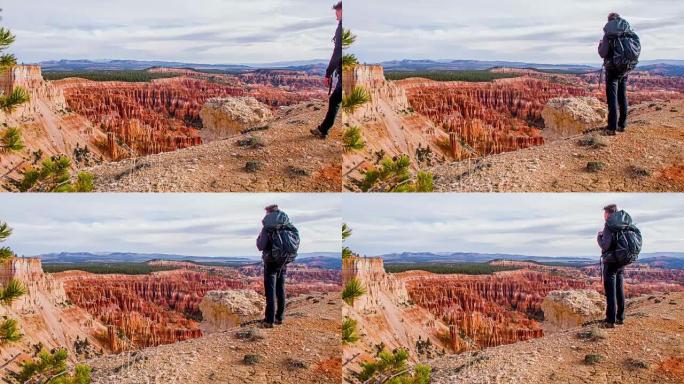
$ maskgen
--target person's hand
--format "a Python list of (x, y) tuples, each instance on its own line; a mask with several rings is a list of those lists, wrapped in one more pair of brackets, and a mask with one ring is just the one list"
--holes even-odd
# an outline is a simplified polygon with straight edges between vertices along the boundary
[(603, 231), (599, 231), (598, 234), (598, 236), (602, 236), (603, 235)]
[(324, 81), (326, 87), (330, 87), (332, 82), (332, 78), (328, 77), (326, 77)]

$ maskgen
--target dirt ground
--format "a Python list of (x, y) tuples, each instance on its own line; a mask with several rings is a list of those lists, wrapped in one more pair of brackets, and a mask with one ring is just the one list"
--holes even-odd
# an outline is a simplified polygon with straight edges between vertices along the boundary
[[(613, 137), (603, 136), (598, 133), (590, 133), (548, 143), (542, 146), (465, 161), (438, 165), (428, 170), (434, 174), (435, 191), (442, 192), (661, 192), (684, 192), (684, 100), (643, 103), (631, 109), (627, 132)], [(582, 146), (578, 142), (591, 136), (598, 136), (599, 146)], [(599, 162), (598, 168), (591, 172), (587, 168), (589, 162)]]
[[(628, 301), (625, 324), (612, 329), (604, 329), (603, 339), (589, 340), (578, 337), (580, 333), (590, 331), (594, 325), (588, 324), (582, 327), (550, 334), (538, 339), (445, 357), (429, 362), (433, 369), (433, 382), (438, 384), (455, 383), (678, 383), (684, 382), (684, 293), (666, 293), (641, 296)], [(585, 361), (588, 355), (595, 355), (593, 364)]]
[[(268, 124), (268, 129), (238, 135), (230, 138), (176, 151), (99, 165), (85, 170), (95, 175), (95, 190), (99, 192), (324, 192), (341, 192), (342, 146), (342, 132), (341, 123), (336, 123), (326, 141), (316, 138), (308, 131), (318, 126), (323, 119), (327, 110), (327, 103), (320, 101), (297, 105), (279, 110), (273, 121)], [(255, 137), (254, 145), (239, 145), (238, 141)], [(247, 171), (248, 163), (252, 169)]]
[[(239, 337), (237, 333), (255, 329), (254, 325), (246, 325), (232, 330), (207, 335), (197, 339), (151, 348), (136, 352), (98, 358), (88, 362), (93, 368), (93, 384), (139, 384), (143, 383), (174, 384), (244, 383), (253, 384), (272, 383), (299, 384), (306, 383), (339, 384), (341, 380), (341, 301), (339, 293), (305, 295), (289, 300), (284, 325), (269, 329), (256, 329), (256, 339), (250, 340)], [(246, 355), (259, 355), (249, 364), (245, 362)]]

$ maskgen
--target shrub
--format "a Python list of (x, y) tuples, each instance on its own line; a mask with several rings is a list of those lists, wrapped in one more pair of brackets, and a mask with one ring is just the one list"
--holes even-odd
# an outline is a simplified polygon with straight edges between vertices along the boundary
[(263, 360), (262, 356), (261, 356), (257, 354), (248, 354), (244, 356), (243, 361), (246, 365), (254, 365), (259, 363)]
[(628, 358), (625, 362), (628, 366), (634, 369), (647, 369), (651, 366), (650, 365), (649, 363), (643, 360), (631, 358)]
[(371, 101), (371, 96), (363, 87), (355, 86), (348, 95), (344, 95), (342, 103), (342, 107), (344, 111), (348, 113), (352, 113), (359, 107), (367, 102)]
[(245, 171), (249, 173), (255, 173), (258, 171), (262, 169), (262, 164), (258, 161), (247, 161), (245, 165)]
[(250, 136), (250, 137), (243, 139), (238, 140), (237, 143), (238, 146), (248, 148), (260, 148), (265, 146), (265, 145), (262, 139), (258, 137), (254, 136)]
[(605, 167), (604, 163), (600, 161), (589, 161), (586, 166), (586, 170), (593, 173), (597, 172), (601, 170)]
[(304, 369), (308, 368), (309, 365), (305, 362), (297, 359), (291, 358), (287, 358), (285, 362), (286, 365), (289, 370), (293, 370)]
[(578, 142), (578, 145), (592, 148), (597, 149), (604, 147), (608, 145), (607, 141), (603, 138), (597, 135), (592, 135), (590, 136), (581, 138)]
[(434, 187), (432, 174), (425, 172), (419, 172), (416, 176), (416, 181), (411, 181), (410, 164), (410, 158), (406, 155), (402, 155), (394, 159), (385, 158), (381, 163), (379, 169), (376, 168), (367, 170), (364, 175), (364, 179), (359, 184), (360, 189), (365, 192), (371, 191), (384, 192), (432, 192)]
[(358, 298), (367, 293), (361, 282), (356, 278), (349, 280), (345, 286), (342, 293), (342, 297), (345, 302), (349, 305), (353, 305), (354, 301)]
[(356, 331), (357, 321), (350, 318), (344, 318), (342, 325), (342, 339), (343, 343), (347, 344), (351, 344), (358, 341), (359, 337)]
[(22, 141), (21, 131), (17, 128), (8, 128), (2, 135), (0, 138), (0, 152), (4, 153), (23, 150), (24, 149), (24, 145)]
[(584, 359), (585, 364), (592, 365), (596, 364), (604, 360), (604, 356), (599, 354), (587, 354)]
[(23, 88), (17, 87), (9, 94), (5, 96), (0, 96), (0, 109), (7, 113), (11, 113), (20, 105), (29, 101), (30, 99), (30, 94)]
[(343, 144), (344, 148), (348, 151), (359, 150), (363, 149), (365, 147), (365, 143), (363, 140), (361, 133), (360, 128), (353, 126), (346, 129), (343, 135)]
[(645, 168), (639, 166), (635, 166), (633, 165), (628, 168), (629, 173), (633, 176), (636, 177), (647, 177), (652, 175), (651, 171)]
[(255, 328), (249, 328), (245, 330), (240, 330), (235, 333), (235, 337), (242, 340), (249, 341), (255, 341), (264, 339), (264, 335), (263, 334), (259, 329)]

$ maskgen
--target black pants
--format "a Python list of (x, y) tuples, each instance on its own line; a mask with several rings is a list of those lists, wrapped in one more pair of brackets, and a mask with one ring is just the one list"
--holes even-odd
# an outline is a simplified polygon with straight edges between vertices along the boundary
[(319, 130), (326, 136), (334, 123), (342, 101), (342, 82), (338, 80), (337, 84), (334, 90), (329, 98), (329, 105), (328, 110), (326, 116), (324, 120), (319, 127)]
[(608, 130), (616, 131), (618, 128), (625, 129), (627, 120), (628, 109), (627, 90), (627, 82), (628, 78), (627, 74), (623, 74), (612, 70), (606, 69), (606, 94), (608, 106)]
[(603, 264), (603, 279), (606, 298), (606, 322), (615, 324), (616, 320), (624, 321), (624, 314), (625, 302), (623, 281), (624, 279), (624, 267), (619, 267), (613, 263)]
[(264, 266), (264, 284), (266, 300), (266, 304), (265, 317), (264, 321), (272, 324), (277, 320), (282, 323), (285, 309), (285, 290), (286, 268), (284, 267), (281, 269), (276, 265), (272, 263), (266, 263)]

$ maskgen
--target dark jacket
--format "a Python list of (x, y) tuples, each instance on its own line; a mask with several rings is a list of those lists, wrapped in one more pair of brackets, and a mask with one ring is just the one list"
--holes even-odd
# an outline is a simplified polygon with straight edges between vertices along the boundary
[(284, 211), (277, 210), (266, 215), (262, 221), (262, 229), (257, 239), (256, 244), (259, 251), (262, 251), (262, 259), (265, 263), (270, 257), (271, 246), (270, 241), (269, 231), (280, 225), (286, 225), (290, 223), (288, 215)]
[(610, 40), (627, 33), (634, 33), (629, 23), (625, 20), (619, 17), (608, 22), (604, 27), (604, 36), (598, 47), (599, 56), (604, 59), (604, 65), (609, 66), (612, 55)]
[(331, 78), (335, 72), (339, 76), (342, 72), (342, 36), (343, 32), (342, 21), (340, 20), (337, 27), (333, 41), (335, 45), (332, 57), (326, 70), (326, 77)]
[(632, 225), (632, 220), (629, 214), (622, 210), (612, 214), (606, 222), (602, 233), (597, 236), (597, 241), (602, 251), (602, 259), (603, 263), (611, 263), (616, 261), (613, 254), (615, 243), (615, 233), (621, 230), (624, 230)]

